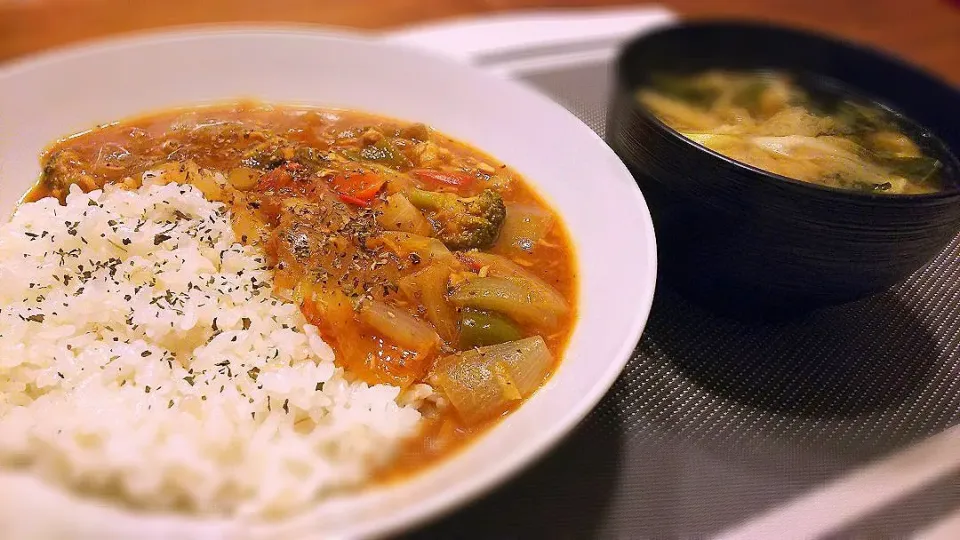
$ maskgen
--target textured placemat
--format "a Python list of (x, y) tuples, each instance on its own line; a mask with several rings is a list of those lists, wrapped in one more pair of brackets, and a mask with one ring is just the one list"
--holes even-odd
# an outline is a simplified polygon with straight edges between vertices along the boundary
[[(707, 536), (764, 512), (869, 460), (960, 422), (960, 237), (939, 256), (904, 283), (876, 297), (775, 324), (751, 324), (715, 316), (660, 286), (648, 325), (629, 364), (603, 402), (565, 443), (538, 465), (478, 503), (414, 534), (418, 537), (555, 538), (612, 537), (626, 538)], [(839, 536), (901, 536), (958, 507), (960, 495), (956, 476), (942, 481), (901, 504), (885, 508), (840, 532)], [(608, 75), (605, 66), (579, 66), (521, 77), (557, 99), (603, 136)]]

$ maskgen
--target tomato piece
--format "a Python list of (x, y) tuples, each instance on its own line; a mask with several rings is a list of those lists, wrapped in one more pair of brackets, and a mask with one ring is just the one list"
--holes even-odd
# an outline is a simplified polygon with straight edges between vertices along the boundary
[[(367, 203), (376, 195), (387, 181), (374, 173), (366, 172), (368, 173), (357, 173), (335, 176), (331, 181), (332, 186), (335, 191), (341, 195), (341, 199), (352, 204), (358, 204), (351, 199), (366, 201)], [(344, 199), (346, 197), (352, 200)]]
[(463, 187), (469, 187), (477, 180), (476, 176), (458, 172), (446, 172), (429, 169), (415, 169), (410, 172), (419, 179), (439, 185), (443, 185)]
[(293, 176), (291, 172), (284, 167), (278, 167), (264, 174), (258, 181), (256, 187), (257, 191), (264, 192), (277, 192), (292, 185), (293, 181)]

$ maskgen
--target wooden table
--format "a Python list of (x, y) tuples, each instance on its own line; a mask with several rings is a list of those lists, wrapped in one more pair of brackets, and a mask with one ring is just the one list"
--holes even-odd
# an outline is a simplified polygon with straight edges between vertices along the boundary
[[(56, 46), (101, 36), (159, 27), (200, 23), (233, 22), (289, 22), (312, 23), (370, 29), (379, 29), (443, 18), (460, 17), (517, 9), (560, 8), (582, 8), (630, 4), (619, 0), (342, 0), (0, 0), (0, 61)], [(884, 47), (935, 72), (960, 87), (960, 0), (663, 0), (658, 2), (689, 18), (727, 16), (767, 19), (820, 29)]]

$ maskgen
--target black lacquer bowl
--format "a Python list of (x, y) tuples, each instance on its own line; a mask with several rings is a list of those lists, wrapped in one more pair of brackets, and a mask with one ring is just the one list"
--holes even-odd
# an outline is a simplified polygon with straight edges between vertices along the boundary
[[(659, 279), (723, 311), (751, 314), (788, 314), (856, 299), (884, 290), (914, 272), (947, 245), (960, 229), (960, 166), (955, 155), (960, 147), (960, 93), (949, 85), (904, 62), (867, 47), (811, 33), (761, 24), (730, 22), (704, 22), (673, 26), (635, 39), (623, 49), (618, 59), (616, 92), (608, 118), (607, 141), (631, 170), (652, 211), (660, 250)], [(743, 70), (772, 69), (835, 81), (856, 93), (888, 106), (925, 127), (939, 139), (927, 147), (944, 165), (945, 189), (933, 195), (885, 195), (839, 190), (793, 180), (728, 159), (677, 134), (636, 101), (634, 94), (656, 73), (691, 73), (714, 68)]]

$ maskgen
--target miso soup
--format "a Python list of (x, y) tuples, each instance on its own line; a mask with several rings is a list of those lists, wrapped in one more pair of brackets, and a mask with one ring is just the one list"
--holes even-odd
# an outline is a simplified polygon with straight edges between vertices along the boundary
[(929, 149), (932, 135), (896, 112), (830, 85), (800, 84), (798, 78), (782, 72), (741, 72), (712, 70), (693, 75), (659, 75), (652, 78), (651, 84), (637, 92), (636, 98), (662, 121), (691, 140), (732, 159), (789, 178), (835, 188), (886, 194), (913, 194), (932, 193), (942, 189), (941, 176), (943, 165)]

